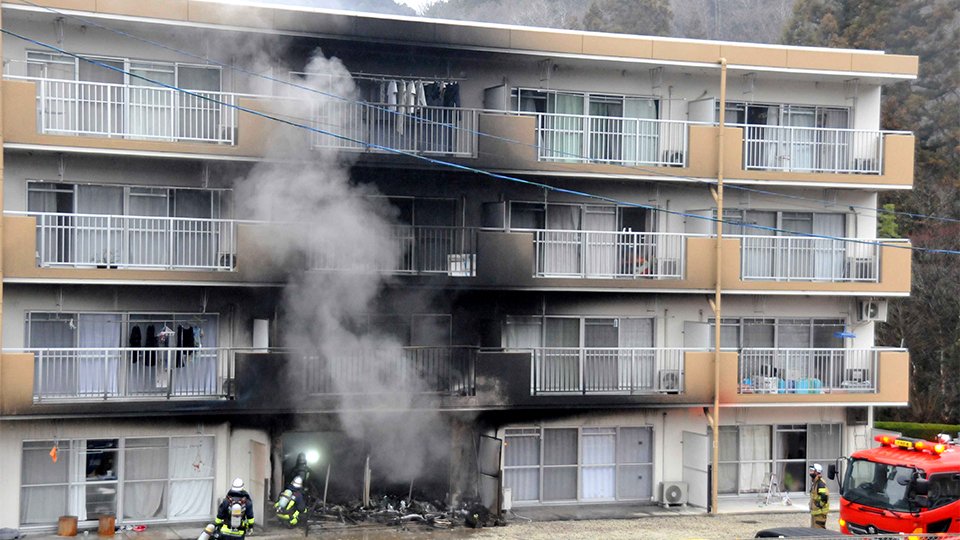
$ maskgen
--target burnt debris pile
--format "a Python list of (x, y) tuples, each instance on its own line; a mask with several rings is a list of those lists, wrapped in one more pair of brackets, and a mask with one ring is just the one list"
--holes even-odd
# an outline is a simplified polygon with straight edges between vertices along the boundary
[(379, 525), (405, 527), (418, 527), (448, 529), (458, 527), (479, 528), (503, 524), (486, 507), (475, 501), (466, 501), (453, 507), (437, 500), (431, 501), (385, 495), (377, 497), (372, 497), (369, 505), (364, 505), (360, 500), (346, 504), (324, 504), (318, 500), (308, 508), (307, 520), (310, 527), (362, 525)]

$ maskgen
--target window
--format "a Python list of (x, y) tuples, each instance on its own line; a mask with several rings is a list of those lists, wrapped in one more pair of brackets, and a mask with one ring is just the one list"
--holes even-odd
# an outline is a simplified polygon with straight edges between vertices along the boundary
[[(755, 425), (721, 426), (719, 442), (719, 492), (725, 494), (754, 493), (760, 491), (762, 485), (770, 480), (769, 475), (775, 472), (777, 481), (784, 490), (792, 492), (801, 492), (809, 490), (807, 468), (815, 462), (824, 466), (835, 461), (841, 454), (841, 424), (811, 424), (806, 425)], [(834, 491), (837, 486), (833, 481), (828, 481)]]
[[(116, 514), (120, 521), (207, 519), (212, 511), (214, 472), (214, 438), (205, 436), (185, 437), (126, 438), (114, 439), (79, 439), (55, 441), (23, 441), (22, 451), (20, 525), (54, 525), (60, 515), (76, 515), (80, 521), (94, 520), (101, 514)], [(52, 462), (50, 452), (55, 445), (58, 449), (57, 462)]]
[(217, 190), (174, 187), (149, 187), (97, 184), (77, 184), (40, 181), (27, 181), (27, 212), (45, 212), (114, 215), (201, 218), (220, 218), (229, 190)]
[[(794, 318), (723, 318), (721, 328), (721, 347), (733, 349), (742, 348), (814, 348), (818, 349), (843, 348), (843, 339), (835, 335), (845, 329), (844, 319)], [(707, 346), (712, 348), (715, 319), (709, 319), (710, 329)]]
[(652, 496), (652, 427), (565, 427), (561, 428), (508, 428), (505, 435), (504, 454), (504, 486), (512, 489), (514, 503), (525, 504), (572, 502), (611, 502), (625, 500), (650, 500)]

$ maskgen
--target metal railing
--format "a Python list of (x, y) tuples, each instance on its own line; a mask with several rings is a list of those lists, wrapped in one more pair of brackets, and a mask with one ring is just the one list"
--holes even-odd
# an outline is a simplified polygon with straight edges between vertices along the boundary
[(879, 349), (860, 349), (768, 348), (749, 348), (739, 351), (738, 373), (739, 393), (800, 394), (813, 394), (845, 392), (877, 393)]
[(771, 170), (797, 172), (848, 173), (863, 174), (882, 174), (883, 140), (886, 135), (895, 132), (873, 131), (848, 129), (739, 124), (734, 126), (744, 128), (744, 167), (748, 170)]
[(196, 398), (228, 398), (230, 394), (234, 378), (233, 357), (229, 349), (213, 348), (37, 348), (23, 350), (34, 354), (35, 362), (34, 389), (34, 402), (55, 401)]
[(879, 282), (880, 246), (868, 240), (819, 238), (798, 236), (741, 236), (741, 278), (745, 280), (856, 282)]
[(684, 349), (674, 348), (537, 348), (532, 350), (531, 395), (550, 394), (639, 394), (682, 393), (684, 389)]
[(238, 94), (193, 90), (188, 94), (170, 88), (65, 80), (8, 77), (36, 81), (38, 129), (44, 134), (97, 136), (149, 140), (215, 143), (232, 145), (236, 143), (237, 111), (233, 106), (237, 104)]
[(395, 260), (357, 261), (351, 254), (339, 252), (348, 246), (320, 248), (311, 257), (310, 268), (316, 270), (348, 270), (405, 274), (436, 274), (459, 277), (476, 277), (476, 261), (477, 229), (468, 227), (418, 226), (395, 225), (390, 228), (390, 238), (395, 248), (397, 256)]
[(191, 218), (50, 213), (27, 213), (37, 219), (36, 240), (38, 264), (44, 267), (160, 268), (171, 270), (236, 270), (236, 222), (232, 220)]
[(608, 163), (626, 165), (645, 165), (683, 167), (688, 163), (689, 129), (692, 122), (680, 121), (549, 113), (529, 113), (537, 116), (538, 144), (538, 160), (580, 163)]
[(401, 393), (470, 396), (475, 394), (476, 376), (475, 372), (476, 348), (463, 346), (431, 346), (388, 349), (346, 351), (335, 356), (304, 355), (307, 366), (305, 377), (306, 393), (316, 395), (367, 395)]
[(313, 145), (317, 148), (329, 148), (362, 151), (385, 151), (370, 145), (390, 148), (417, 154), (475, 157), (477, 152), (477, 137), (479, 110), (455, 107), (420, 106), (342, 101), (331, 101), (314, 105), (315, 128), (341, 134), (348, 140), (313, 132)]
[(685, 267), (686, 235), (677, 233), (661, 233), (601, 231), (553, 230), (536, 230), (533, 238), (536, 256), (534, 277), (609, 278), (683, 279)]

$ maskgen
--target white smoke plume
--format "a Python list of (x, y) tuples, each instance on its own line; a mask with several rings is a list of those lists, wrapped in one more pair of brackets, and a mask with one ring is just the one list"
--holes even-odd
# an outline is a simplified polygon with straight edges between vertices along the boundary
[[(382, 270), (394, 267), (402, 253), (393, 235), (394, 214), (374, 188), (350, 182), (350, 153), (314, 147), (313, 143), (330, 146), (333, 141), (305, 130), (285, 127), (272, 133), (268, 159), (256, 165), (236, 186), (238, 209), (243, 218), (284, 223), (271, 238), (272, 248), (281, 252), (280, 259), (292, 264), (301, 260), (309, 270), (290, 273), (283, 298), (282, 346), (309, 353), (303, 363), (292, 363), (291, 385), (324, 385), (340, 396), (339, 420), (346, 433), (373, 454), (371, 459), (385, 469), (374, 472), (404, 483), (423, 474), (451, 446), (444, 434), (442, 417), (423, 401), (423, 384), (402, 361), (402, 342), (366, 324), (367, 315), (374, 312), (388, 276)], [(304, 124), (316, 110), (328, 112), (317, 125), (320, 129), (343, 133), (350, 131), (337, 123), (345, 102), (319, 94), (291, 89), (278, 115)], [(304, 71), (311, 74), (302, 83), (335, 95), (353, 98), (354, 90), (350, 75), (341, 62), (317, 52)]]

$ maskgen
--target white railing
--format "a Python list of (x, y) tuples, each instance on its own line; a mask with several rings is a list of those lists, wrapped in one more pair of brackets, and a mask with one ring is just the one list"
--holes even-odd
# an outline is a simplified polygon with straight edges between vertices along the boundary
[(682, 393), (684, 389), (684, 349), (674, 348), (536, 348), (532, 352), (531, 394), (637, 394)]
[(535, 230), (534, 240), (536, 256), (535, 277), (608, 278), (684, 279), (686, 240), (685, 235), (677, 233), (661, 233), (601, 231), (551, 230)]
[(688, 163), (689, 129), (691, 122), (681, 121), (547, 113), (535, 113), (537, 118), (538, 140), (538, 159), (542, 161), (585, 163), (609, 163), (625, 165), (643, 165), (683, 167)]
[(236, 222), (232, 220), (189, 218), (50, 213), (28, 213), (37, 220), (37, 249), (38, 265), (46, 267), (158, 268), (173, 270), (236, 270)]
[(798, 236), (743, 236), (741, 252), (741, 278), (745, 280), (856, 282), (875, 282), (879, 281), (880, 246), (871, 240), (816, 238)]
[(237, 94), (221, 92), (192, 91), (188, 94), (170, 88), (77, 81), (27, 78), (37, 83), (37, 100), (38, 129), (44, 134), (97, 136), (133, 139), (215, 143), (232, 145), (236, 143), (237, 117)]
[(837, 392), (860, 392), (875, 393), (878, 389), (878, 349), (749, 348), (739, 351), (738, 375), (739, 393), (756, 393), (815, 394)]
[(477, 238), (476, 229), (467, 227), (415, 226), (396, 225), (390, 228), (390, 240), (394, 245), (398, 256), (396, 260), (358, 261), (348, 253), (339, 252), (348, 246), (342, 246), (336, 248), (320, 249), (311, 257), (310, 268), (316, 270), (348, 270), (402, 274), (435, 274), (459, 277), (476, 277), (476, 252)]
[(477, 137), (479, 110), (454, 107), (410, 106), (344, 101), (332, 101), (314, 105), (315, 128), (343, 135), (346, 139), (313, 132), (313, 147), (379, 152), (384, 150), (376, 146), (417, 154), (475, 157), (477, 150)]
[(130, 399), (210, 398), (228, 398), (234, 376), (232, 355), (228, 349), (210, 348), (37, 348), (23, 350), (34, 354), (35, 362), (34, 389), (34, 401)]
[(306, 393), (328, 395), (406, 393), (434, 393), (467, 396), (475, 394), (475, 371), (476, 349), (472, 347), (443, 346), (423, 347), (400, 347), (390, 350), (365, 350), (347, 351), (332, 357), (317, 355), (304, 355)]
[(735, 125), (744, 129), (744, 167), (748, 170), (772, 170), (796, 172), (854, 173), (859, 174), (882, 174), (883, 137), (890, 132), (846, 129), (757, 125)]

